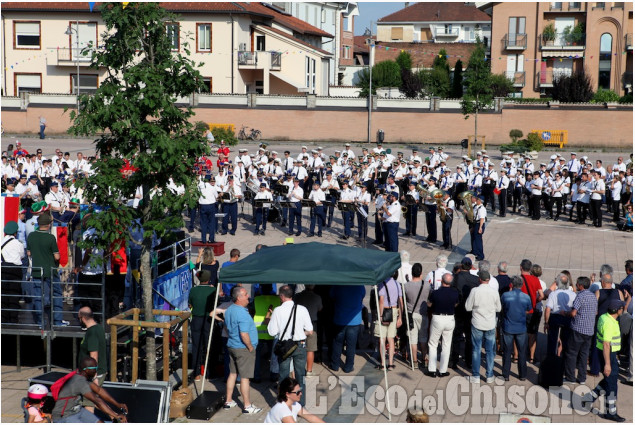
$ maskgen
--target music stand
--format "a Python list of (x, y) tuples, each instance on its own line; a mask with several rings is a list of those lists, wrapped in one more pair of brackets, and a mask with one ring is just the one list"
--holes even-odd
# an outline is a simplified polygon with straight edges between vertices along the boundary
[(337, 205), (337, 207), (340, 211), (345, 212), (354, 212), (355, 210), (355, 205), (354, 203), (338, 202)]
[(223, 193), (222, 194), (220, 198), (224, 201), (227, 201), (231, 199), (230, 194), (227, 192)]
[(280, 205), (282, 208), (295, 209), (296, 207), (295, 202), (287, 201), (280, 201)]
[(329, 195), (332, 199), (339, 199), (340, 193), (337, 189), (328, 189)]
[(273, 202), (271, 200), (267, 199), (255, 199), (254, 202), (254, 208), (271, 208)]
[(315, 201), (307, 199), (302, 199), (301, 201), (302, 207), (307, 207), (314, 208), (317, 206)]

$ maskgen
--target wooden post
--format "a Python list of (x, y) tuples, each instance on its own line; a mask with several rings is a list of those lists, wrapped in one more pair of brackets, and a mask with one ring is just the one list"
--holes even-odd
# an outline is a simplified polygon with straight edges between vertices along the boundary
[[(136, 323), (132, 325), (133, 330), (132, 351), (132, 378), (131, 380), (134, 385), (138, 377), (138, 360), (139, 338), (139, 326), (137, 323), (139, 320), (139, 309), (135, 308), (133, 315), (133, 321)], [(154, 353), (150, 353), (149, 355), (154, 355)]]
[[(188, 388), (188, 348), (187, 350), (188, 344), (188, 324), (189, 322), (187, 318), (184, 318), (182, 326), (182, 345), (183, 349), (182, 360), (182, 388)], [(212, 329), (209, 330), (212, 332)]]
[(169, 334), (169, 328), (163, 328), (163, 381), (169, 381), (169, 359), (170, 355), (169, 342), (170, 341)]
[(111, 325), (110, 333), (111, 333), (110, 337), (111, 341), (110, 342), (111, 345), (110, 350), (110, 380), (113, 382), (117, 382), (117, 325)]

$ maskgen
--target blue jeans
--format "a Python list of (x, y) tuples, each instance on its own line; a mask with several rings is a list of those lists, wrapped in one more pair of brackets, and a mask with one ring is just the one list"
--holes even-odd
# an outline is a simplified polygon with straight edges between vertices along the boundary
[(75, 414), (71, 415), (67, 415), (62, 418), (54, 420), (55, 422), (66, 423), (95, 423), (101, 421), (98, 417), (89, 411), (85, 408), (81, 408), (79, 412)]
[(495, 338), (496, 330), (493, 329), (485, 331), (477, 329), (472, 325), (471, 329), (472, 331), (472, 375), (476, 377), (480, 376), (481, 354), (482, 346), (484, 341), (486, 356), (486, 378), (494, 377), (493, 372), (495, 353)]
[(341, 356), (343, 349), (344, 343), (346, 343), (346, 361), (344, 366), (342, 367), (343, 371), (347, 373), (353, 370), (354, 366), (354, 361), (356, 352), (356, 348), (360, 325), (351, 325), (347, 326), (335, 325), (335, 337), (333, 343), (331, 363), (331, 366), (334, 371), (338, 371), (340, 366)]
[(44, 139), (45, 137), (44, 133), (45, 129), (46, 126), (44, 124), (40, 124), (40, 130), (39, 135), (40, 139)]
[[(51, 278), (46, 278), (34, 278), (33, 283), (33, 297), (34, 317), (36, 324), (43, 324), (42, 319), (42, 314), (43, 308), (50, 307), (51, 303)], [(60, 280), (56, 272), (55, 272), (52, 279), (53, 291), (53, 317), (55, 325), (61, 325), (62, 320), (63, 302), (63, 295)], [(44, 295), (44, 307), (42, 304), (42, 292)]]
[(519, 378), (526, 378), (527, 374), (526, 355), (528, 340), (528, 336), (526, 332), (521, 334), (511, 334), (503, 331), (503, 347), (504, 351), (503, 358), (503, 364), (502, 373), (505, 378), (509, 377), (511, 366), (511, 360), (513, 352), (513, 345), (515, 340), (518, 349), (518, 370)]
[(200, 205), (201, 238), (202, 243), (214, 242), (215, 238), (216, 228), (216, 222), (215, 218), (216, 210), (216, 203), (212, 204), (206, 204)]
[(292, 360), (293, 363), (295, 378), (300, 384), (302, 390), (302, 394), (300, 404), (304, 405), (306, 401), (306, 394), (305, 396), (306, 388), (305, 382), (306, 368), (306, 345), (302, 342), (290, 357), (280, 362), (280, 374), (279, 372), (280, 381), (289, 376), (290, 372), (290, 365)]

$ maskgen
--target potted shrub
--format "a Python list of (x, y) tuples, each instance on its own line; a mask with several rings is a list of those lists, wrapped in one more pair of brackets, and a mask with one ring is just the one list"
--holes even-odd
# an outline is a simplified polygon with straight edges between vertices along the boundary
[(543, 30), (542, 34), (543, 42), (548, 46), (553, 46), (555, 41), (556, 35), (555, 27), (553, 23), (549, 23)]
[(572, 26), (568, 26), (564, 28), (562, 35), (564, 42), (565, 40), (566, 45), (570, 45), (574, 43), (572, 32), (573, 27)]
[(573, 44), (574, 45), (582, 45), (584, 41), (585, 33), (584, 23), (580, 22), (573, 28), (571, 32), (571, 36)]

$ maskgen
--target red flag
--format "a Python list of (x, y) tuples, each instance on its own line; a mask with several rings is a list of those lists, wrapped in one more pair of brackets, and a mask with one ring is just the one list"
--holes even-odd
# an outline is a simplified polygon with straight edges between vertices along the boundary
[(59, 224), (54, 224), (55, 231), (54, 234), (56, 236), (57, 244), (60, 256), (59, 267), (65, 267), (68, 263), (69, 258), (68, 247), (68, 228), (65, 224), (57, 225)]
[(20, 201), (18, 196), (6, 196), (4, 193), (2, 196), (3, 204), (4, 218), (3, 227), (10, 221), (18, 222), (18, 214), (20, 207)]

